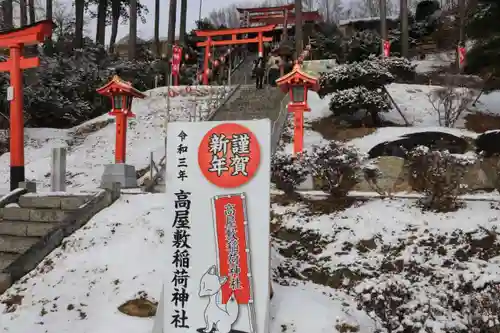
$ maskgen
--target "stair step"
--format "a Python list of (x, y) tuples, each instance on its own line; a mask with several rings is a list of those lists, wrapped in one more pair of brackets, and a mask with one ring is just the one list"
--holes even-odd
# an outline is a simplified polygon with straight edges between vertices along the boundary
[(59, 195), (50, 193), (45, 195), (35, 194), (27, 194), (20, 197), (18, 202), (20, 207), (25, 208), (53, 208), (65, 210), (72, 210), (77, 209), (83, 205), (91, 199), (91, 195), (81, 194), (83, 195)]
[(49, 231), (56, 227), (60, 225), (60, 223), (48, 222), (38, 222), (16, 221), (0, 221), (0, 235), (20, 236), (41, 237), (45, 236)]
[(26, 251), (40, 239), (39, 237), (22, 237), (16, 236), (0, 235), (0, 252), (5, 252), (22, 254)]
[(10, 265), (13, 261), (19, 257), (19, 254), (15, 253), (0, 252), (0, 271), (1, 271)]
[(70, 210), (46, 209), (25, 208), (17, 207), (6, 207), (2, 209), (2, 215), (4, 220), (17, 221), (29, 221), (52, 222), (63, 222), (70, 214), (75, 212)]

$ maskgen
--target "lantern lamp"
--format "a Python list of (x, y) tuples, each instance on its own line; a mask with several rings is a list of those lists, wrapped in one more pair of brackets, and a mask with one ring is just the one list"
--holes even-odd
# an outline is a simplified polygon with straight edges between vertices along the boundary
[(305, 103), (307, 98), (307, 88), (305, 84), (301, 85), (293, 85), (291, 88), (291, 99), (293, 103)]
[(290, 94), (290, 103), (288, 103), (288, 111), (294, 114), (294, 153), (299, 155), (303, 150), (304, 129), (303, 125), (304, 121), (303, 116), (304, 112), (311, 111), (307, 104), (307, 96), (308, 90), (319, 91), (319, 86), (318, 79), (303, 71), (302, 70), (300, 64), (301, 58), (296, 62), (292, 71), (278, 79), (276, 83), (283, 92)]
[(131, 165), (126, 165), (126, 135), (128, 118), (135, 117), (131, 110), (133, 98), (139, 98), (143, 99), (147, 96), (133, 87), (131, 83), (123, 80), (116, 76), (114, 76), (111, 81), (104, 86), (95, 90), (101, 95), (110, 97), (112, 104), (112, 111), (108, 113), (116, 117), (115, 164), (106, 165), (104, 173), (102, 177), (102, 184), (113, 182), (119, 182), (123, 188), (137, 187), (137, 181), (135, 176), (135, 168)]

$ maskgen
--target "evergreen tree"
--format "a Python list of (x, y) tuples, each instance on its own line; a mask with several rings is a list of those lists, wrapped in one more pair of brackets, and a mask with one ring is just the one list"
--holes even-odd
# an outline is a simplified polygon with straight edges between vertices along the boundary
[(467, 26), (467, 34), (468, 38), (474, 41), (474, 45), (467, 55), (466, 62), (467, 60), (466, 72), (477, 74), (477, 73), (490, 74), (494, 77), (500, 77), (500, 63), (497, 58), (500, 54), (500, 26), (497, 21), (500, 17), (500, 2), (497, 0), (479, 0), (476, 8), (469, 18), (469, 22)]

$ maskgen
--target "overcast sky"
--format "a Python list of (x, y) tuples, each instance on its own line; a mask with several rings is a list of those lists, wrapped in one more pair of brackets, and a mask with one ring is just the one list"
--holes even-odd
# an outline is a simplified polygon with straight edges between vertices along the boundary
[[(147, 22), (144, 24), (138, 20), (138, 38), (147, 39), (154, 37), (154, 12), (155, 0), (139, 0), (149, 9), (149, 13), (147, 16)], [(200, 0), (188, 0), (187, 21), (187, 30), (188, 32), (195, 27), (195, 22), (199, 16), (199, 12)], [(219, 9), (223, 6), (228, 6), (233, 3), (240, 3), (243, 1), (219, 0), (202, 0), (202, 17), (206, 17), (208, 13), (215, 9)], [(168, 26), (169, 0), (161, 0), (160, 21), (160, 37), (166, 37), (167, 35)], [(128, 34), (129, 25), (119, 25), (117, 41)], [(89, 22), (88, 33), (94, 40), (96, 29), (96, 24), (95, 20)], [(177, 26), (176, 31), (176, 37), (179, 33), (180, 13), (180, 4), (181, 0), (177, 0), (177, 18), (176, 22)], [(111, 26), (107, 26), (106, 33), (106, 43), (109, 43), (109, 40), (111, 32)]]

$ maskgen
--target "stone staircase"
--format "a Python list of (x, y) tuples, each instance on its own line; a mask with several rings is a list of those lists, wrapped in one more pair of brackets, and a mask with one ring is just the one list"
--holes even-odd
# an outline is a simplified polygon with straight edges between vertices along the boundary
[(59, 246), (64, 237), (68, 236), (87, 222), (97, 213), (104, 208), (112, 204), (120, 195), (119, 188), (112, 190), (103, 190), (96, 192), (68, 194), (52, 193), (43, 194), (29, 193), (19, 196), (15, 202), (0, 208), (0, 294), (16, 280), (20, 278), (33, 269), (41, 262), (46, 255)]
[(226, 103), (219, 109), (212, 119), (215, 121), (240, 120), (248, 120), (269, 118), (274, 122), (278, 118), (281, 105), (284, 95), (277, 87), (266, 87), (263, 89), (258, 89), (253, 85), (241, 85), (240, 87)]

